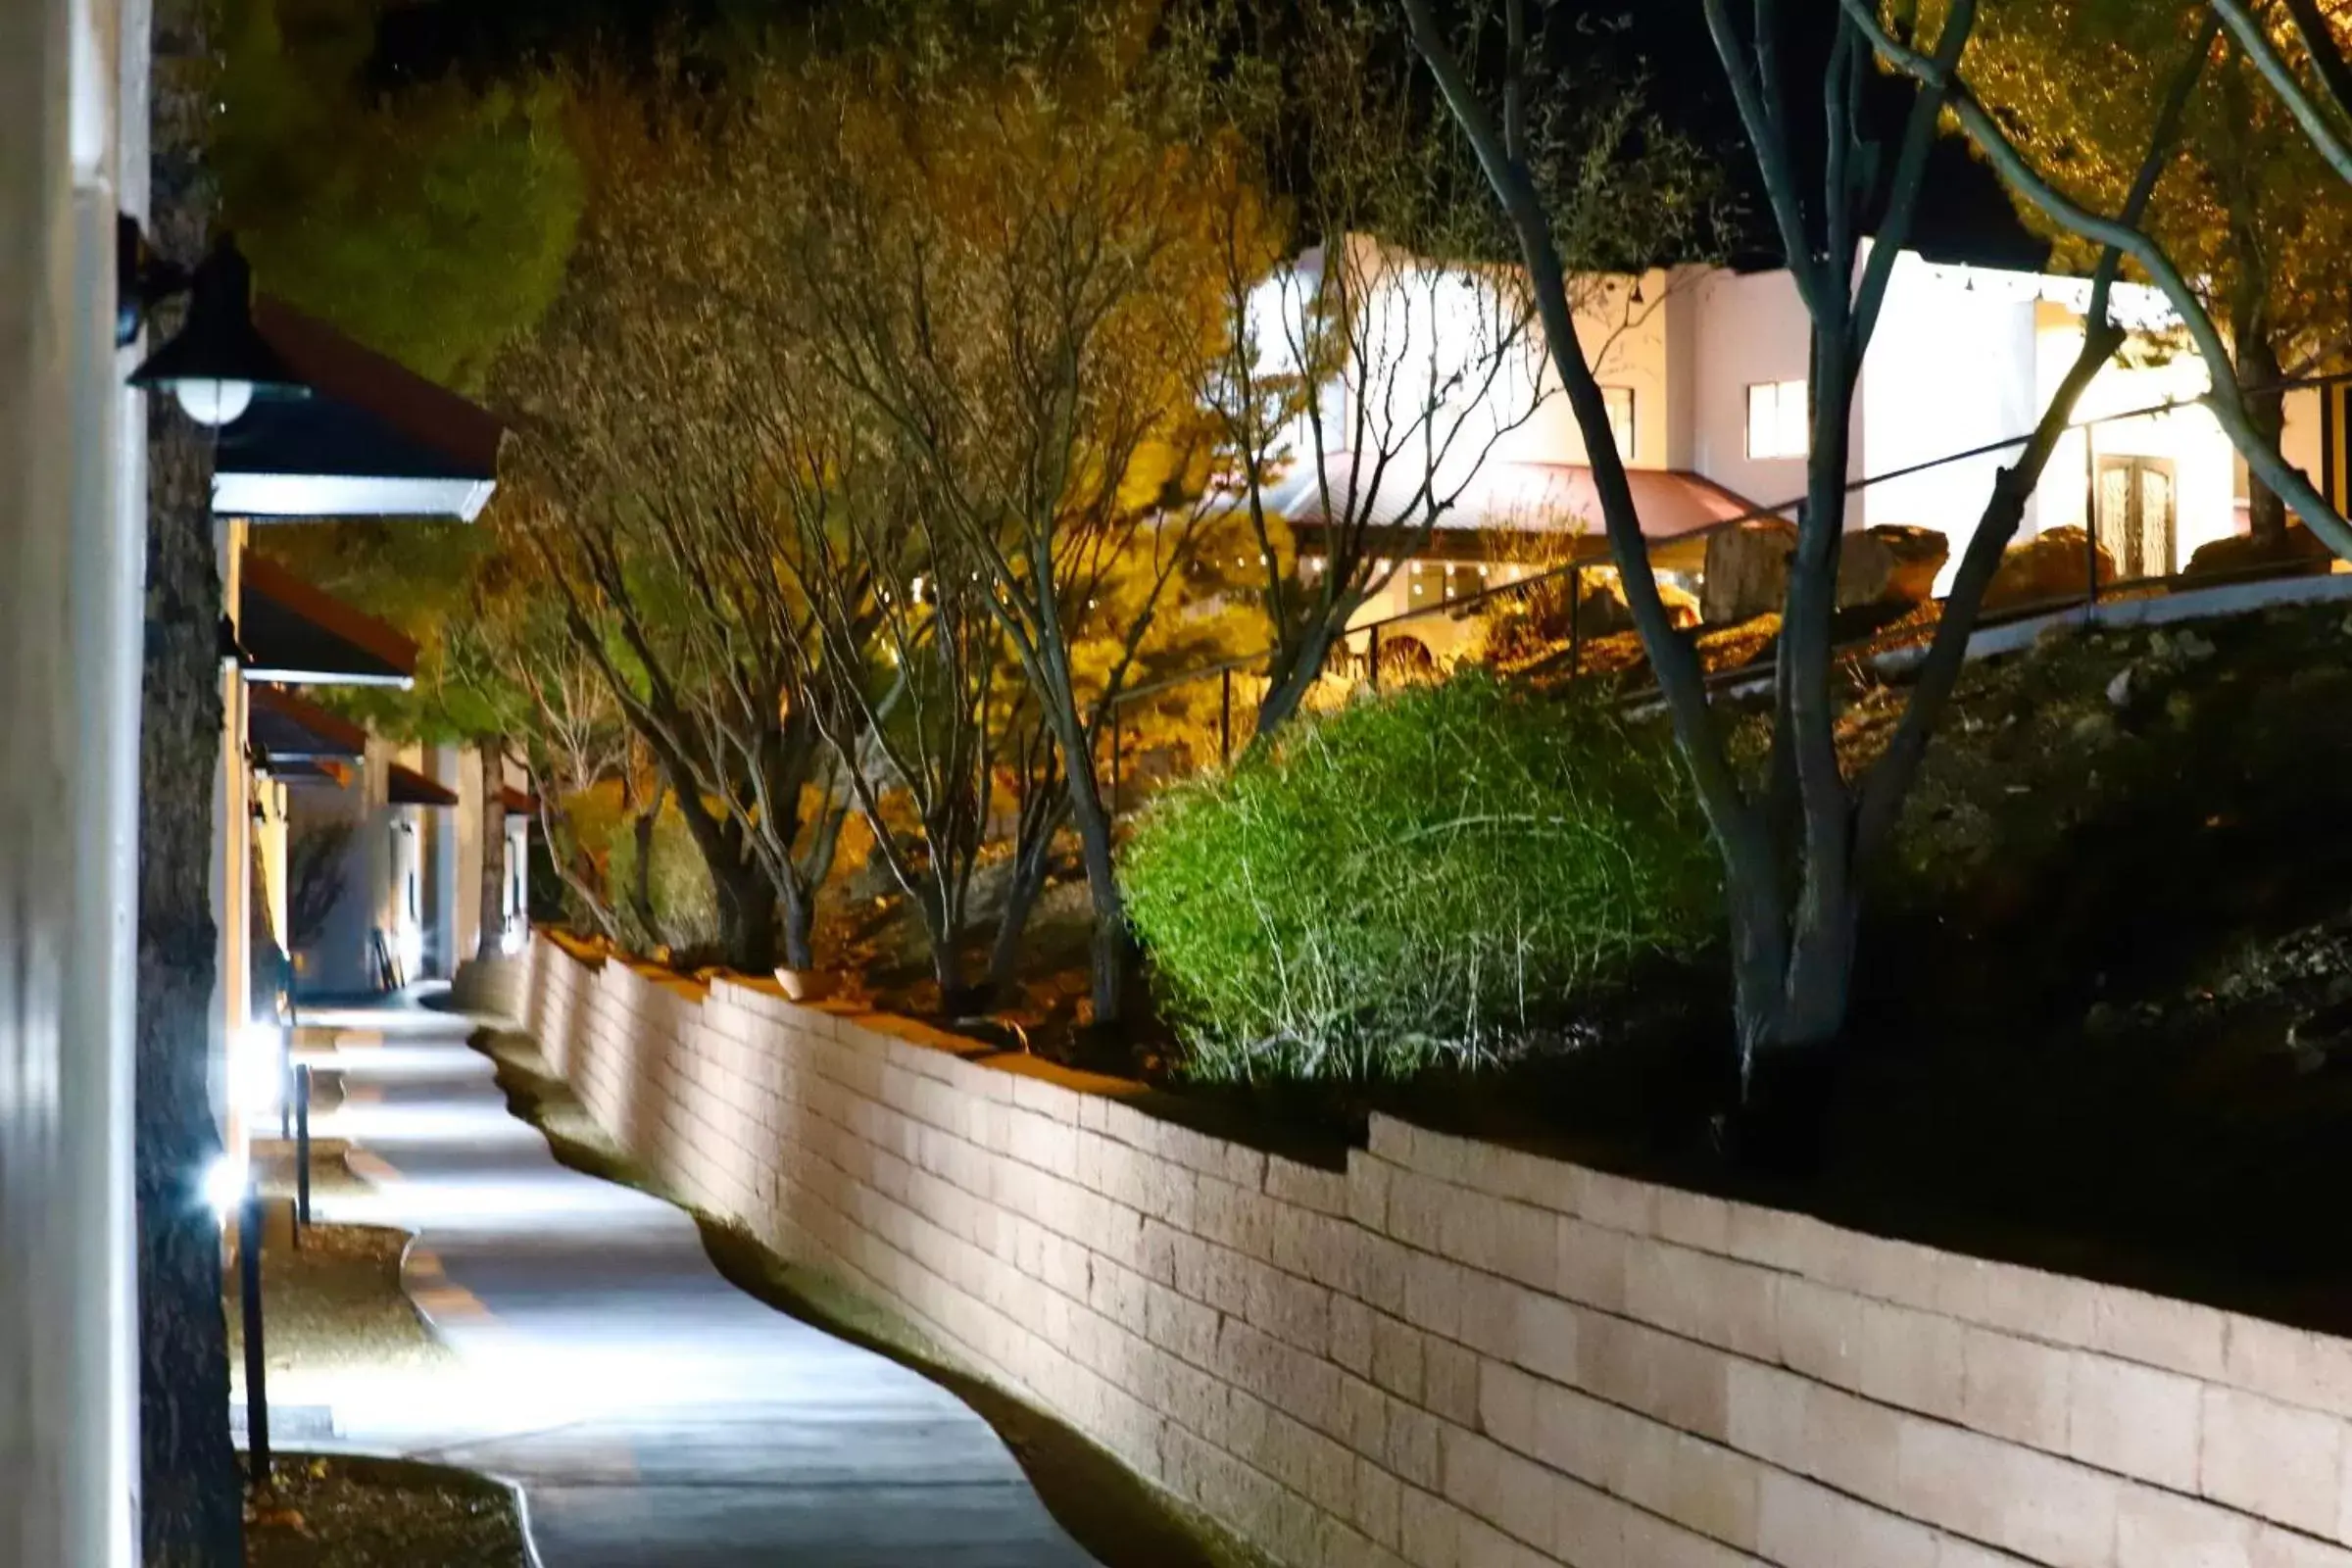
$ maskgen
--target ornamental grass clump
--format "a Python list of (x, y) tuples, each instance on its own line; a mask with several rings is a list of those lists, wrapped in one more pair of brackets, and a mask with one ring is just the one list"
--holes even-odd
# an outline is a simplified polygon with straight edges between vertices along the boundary
[(1703, 941), (1714, 916), (1713, 856), (1667, 743), (1625, 725), (1600, 702), (1529, 697), (1478, 672), (1357, 706), (1286, 731), (1273, 752), (1167, 793), (1144, 814), (1123, 859), (1129, 909), (1193, 1077), (1214, 1081), (1396, 1077), (1443, 1062), (1476, 1063), (1544, 1037), (1645, 956), (1686, 952)]

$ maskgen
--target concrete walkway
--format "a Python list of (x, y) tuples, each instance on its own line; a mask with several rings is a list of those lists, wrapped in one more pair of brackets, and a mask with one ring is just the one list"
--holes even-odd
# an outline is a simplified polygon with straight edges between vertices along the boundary
[(331, 1049), (299, 1051), (297, 1058), (343, 1073), (345, 1102), (314, 1132), (353, 1140), (352, 1163), (378, 1191), (321, 1205), (323, 1219), (397, 1225), (417, 1235), (404, 1271), (411, 1294), (461, 1361), (450, 1376), (338, 1380), (332, 1391), (333, 1446), (430, 1457), (502, 1475), (524, 1487), (537, 1546), (547, 1568), (702, 1568), (706, 1565), (783, 1564), (819, 1568), (1075, 1568), (1094, 1561), (1054, 1523), (995, 1432), (951, 1394), (894, 1363), (777, 1313), (729, 1286), (707, 1260), (691, 1218), (664, 1202), (559, 1166), (539, 1133), (509, 1115), (487, 1060), (466, 1047), (467, 1020), (410, 1006), (303, 1015), (308, 1040), (333, 1030)]

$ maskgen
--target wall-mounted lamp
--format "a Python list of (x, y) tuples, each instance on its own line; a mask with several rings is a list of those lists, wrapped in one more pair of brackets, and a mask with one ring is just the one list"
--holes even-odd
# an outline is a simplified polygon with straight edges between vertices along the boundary
[(190, 275), (165, 264), (149, 264), (144, 270), (135, 256), (145, 254), (142, 242), (124, 270), (134, 286), (126, 298), (135, 301), (140, 315), (184, 286), (191, 299), (181, 330), (147, 359), (128, 378), (134, 386), (170, 389), (189, 417), (209, 426), (226, 425), (244, 413), (258, 396), (302, 397), (308, 392), (253, 325), (251, 269), (231, 239), (223, 235)]
[(156, 255), (148, 246), (138, 221), (127, 214), (118, 214), (118, 302), (116, 339), (118, 348), (127, 348), (135, 340), (153, 307), (188, 288), (190, 279), (186, 269)]

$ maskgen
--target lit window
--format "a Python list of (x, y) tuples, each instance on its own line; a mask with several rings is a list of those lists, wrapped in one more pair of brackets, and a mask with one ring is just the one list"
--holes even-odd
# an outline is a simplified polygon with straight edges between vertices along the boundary
[(1446, 568), (1445, 595), (1446, 602), (1451, 603), (1472, 598), (1489, 587), (1489, 568), (1484, 565), (1464, 564), (1451, 565)]
[(1800, 379), (1751, 385), (1748, 389), (1746, 447), (1749, 459), (1803, 458), (1809, 451), (1809, 414), (1806, 382)]
[(1604, 386), (1602, 390), (1612, 435), (1621, 461), (1630, 463), (1637, 457), (1637, 432), (1634, 390), (1630, 387)]
[(1433, 566), (1417, 561), (1410, 564), (1407, 575), (1407, 608), (1416, 610), (1442, 602), (1447, 568), (1442, 565)]

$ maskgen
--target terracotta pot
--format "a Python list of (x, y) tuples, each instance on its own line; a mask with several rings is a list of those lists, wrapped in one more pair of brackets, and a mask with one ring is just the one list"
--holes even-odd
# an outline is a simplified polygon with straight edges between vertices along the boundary
[(837, 978), (828, 971), (793, 969), (779, 966), (774, 971), (775, 976), (788, 998), (799, 1003), (816, 1003), (831, 997), (837, 989)]

